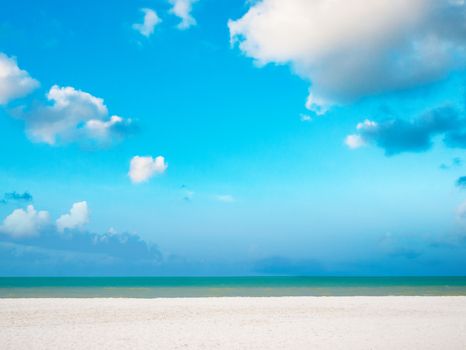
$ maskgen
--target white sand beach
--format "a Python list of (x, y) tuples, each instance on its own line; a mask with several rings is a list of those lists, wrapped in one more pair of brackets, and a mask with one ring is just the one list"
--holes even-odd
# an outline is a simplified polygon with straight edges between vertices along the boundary
[(146, 299), (0, 299), (0, 348), (4, 350), (41, 349), (281, 349), (466, 349), (466, 297), (283, 297), (279, 298), (194, 298)]

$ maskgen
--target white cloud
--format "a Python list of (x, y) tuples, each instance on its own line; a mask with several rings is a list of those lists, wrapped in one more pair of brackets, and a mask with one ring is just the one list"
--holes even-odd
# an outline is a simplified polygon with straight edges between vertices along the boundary
[(161, 22), (161, 20), (155, 11), (151, 9), (147, 8), (142, 8), (141, 10), (144, 14), (144, 16), (143, 23), (139, 23), (133, 24), (133, 28), (137, 31), (142, 35), (146, 37), (148, 37), (152, 35), (154, 31), (155, 26)]
[(225, 203), (231, 203), (235, 202), (235, 198), (231, 195), (227, 194), (220, 194), (222, 195), (217, 195), (214, 197), (217, 201)]
[(69, 212), (69, 213), (63, 215), (59, 217), (56, 221), (56, 226), (58, 231), (61, 232), (65, 231), (67, 229), (73, 229), (80, 228), (89, 222), (89, 211), (88, 206), (86, 201), (81, 201), (83, 202), (78, 202), (73, 204)]
[(65, 142), (91, 140), (102, 142), (110, 141), (124, 136), (132, 132), (134, 125), (131, 119), (126, 119), (116, 116), (108, 117), (108, 111), (103, 99), (94, 96), (86, 92), (70, 87), (60, 87), (54, 84), (47, 94), (47, 99), (53, 103), (49, 106), (41, 106), (34, 109), (29, 113), (23, 115), (26, 125), (26, 130), (30, 138), (36, 142), (42, 142), (53, 145), (60, 141)]
[(196, 25), (196, 20), (191, 16), (192, 6), (198, 0), (169, 0), (169, 2), (172, 6), (170, 12), (181, 19), (181, 22), (178, 24), (178, 28), (182, 30), (186, 29), (192, 26)]
[(353, 135), (348, 135), (345, 139), (345, 144), (351, 149), (356, 149), (362, 147), (366, 144), (364, 140), (361, 136), (356, 134), (351, 134)]
[(132, 123), (133, 123), (131, 119), (125, 119), (121, 117), (114, 115), (108, 120), (104, 120), (92, 119), (86, 122), (85, 127), (88, 131), (89, 135), (96, 139), (104, 140), (108, 139), (120, 128), (122, 130), (127, 128), (131, 128)]
[(312, 117), (310, 115), (306, 114), (301, 114), (300, 117), (300, 121), (305, 122), (310, 122), (312, 121)]
[(31, 77), (28, 72), (19, 68), (15, 59), (9, 57), (3, 53), (0, 53), (0, 105), (7, 103), (14, 99), (22, 97), (28, 94), (39, 86), (39, 82)]
[[(357, 149), (362, 147), (366, 145), (367, 143), (363, 136), (359, 134), (350, 134), (352, 135), (348, 135), (345, 139), (345, 144), (351, 149)], [(366, 119), (364, 122), (358, 123), (356, 129), (360, 132), (375, 130), (378, 128), (378, 124), (376, 122), (369, 120)]]
[(238, 43), (240, 49), (248, 56), (253, 58), (259, 66), (271, 63), (291, 65), (295, 73), (311, 82), (311, 88), (306, 107), (322, 115), (333, 104), (349, 102), (362, 97), (414, 87), (441, 79), (453, 70), (465, 68), (466, 62), (466, 7), (463, 1), (407, 0), (261, 0), (253, 3), (247, 13), (241, 18), (228, 23), (232, 43)]
[(133, 183), (139, 183), (144, 182), (150, 179), (154, 175), (163, 173), (167, 168), (168, 166), (163, 156), (159, 156), (153, 159), (151, 156), (135, 156), (131, 159), (130, 164), (129, 177)]
[(25, 209), (17, 209), (7, 216), (0, 227), (0, 231), (13, 237), (18, 238), (32, 236), (39, 234), (44, 227), (48, 225), (50, 219), (48, 211), (36, 211), (32, 205), (30, 205)]
[(357, 124), (357, 130), (368, 130), (377, 128), (378, 126), (377, 122), (366, 119), (365, 121)]

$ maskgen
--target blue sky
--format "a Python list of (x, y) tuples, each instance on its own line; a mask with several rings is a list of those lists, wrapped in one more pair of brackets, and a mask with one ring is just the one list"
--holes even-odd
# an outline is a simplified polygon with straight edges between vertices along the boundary
[(356, 2), (307, 1), (183, 0), (55, 2), (57, 1), (6, 1), (0, 14), (0, 169), (0, 274), (227, 274), (466, 274), (466, 194), (458, 179), (465, 175), (466, 121), (466, 5), (460, 0), (437, 3), (433, 0)]

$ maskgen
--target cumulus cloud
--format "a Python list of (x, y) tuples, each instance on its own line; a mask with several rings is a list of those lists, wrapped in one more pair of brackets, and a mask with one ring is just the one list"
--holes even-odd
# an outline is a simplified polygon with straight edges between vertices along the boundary
[(15, 191), (11, 192), (8, 192), (3, 194), (3, 199), (0, 199), (0, 204), (6, 204), (10, 202), (28, 202), (32, 201), (33, 198), (31, 194), (27, 192), (22, 193), (18, 193)]
[(405, 152), (421, 152), (426, 151), (432, 147), (434, 136), (443, 135), (445, 144), (450, 147), (466, 148), (466, 133), (462, 130), (466, 129), (466, 119), (461, 111), (452, 107), (447, 106), (433, 109), (412, 120), (395, 119), (387, 119), (379, 122), (367, 120), (357, 125), (357, 133), (347, 136), (345, 141), (348, 147), (353, 149), (368, 145), (375, 145), (385, 150), (386, 155), (393, 155)]
[(28, 94), (39, 86), (39, 82), (35, 79), (31, 78), (27, 71), (20, 69), (18, 66), (15, 58), (9, 57), (3, 53), (0, 53), (0, 105), (6, 104), (12, 100), (22, 97)]
[(31, 204), (25, 209), (17, 209), (5, 218), (0, 228), (1, 232), (15, 238), (27, 237), (37, 235), (48, 225), (50, 220), (49, 213), (46, 211), (37, 211)]
[(144, 14), (144, 16), (143, 23), (139, 23), (133, 24), (133, 28), (137, 31), (142, 35), (146, 37), (148, 37), (152, 35), (154, 31), (155, 26), (161, 22), (161, 20), (155, 11), (149, 8), (142, 8), (141, 10)]
[(102, 98), (95, 97), (89, 93), (70, 87), (60, 87), (54, 84), (47, 94), (47, 98), (51, 103), (51, 105), (41, 106), (35, 108), (30, 112), (22, 114), (21, 117), (25, 120), (27, 133), (32, 140), (36, 142), (41, 142), (54, 145), (60, 142), (66, 142), (81, 141), (79, 142), (91, 141), (103, 143), (112, 141), (123, 137), (134, 132), (137, 128), (131, 119), (126, 119), (116, 116), (109, 117), (108, 109)]
[(135, 156), (131, 159), (130, 164), (129, 177), (133, 183), (139, 183), (144, 182), (148, 180), (155, 175), (165, 172), (168, 166), (163, 156), (160, 156), (153, 158), (150, 156)]
[(444, 78), (449, 72), (464, 68), (466, 64), (466, 6), (463, 1), (411, 0), (353, 0), (263, 0), (254, 2), (246, 14), (238, 20), (230, 20), (228, 24), (232, 43), (237, 43), (242, 52), (255, 60), (259, 66), (271, 63), (291, 65), (294, 72), (311, 82), (310, 92), (306, 105), (312, 111), (322, 114), (333, 104), (350, 102), (362, 97), (415, 87)]
[(172, 6), (170, 12), (181, 19), (181, 21), (178, 25), (178, 28), (182, 30), (186, 29), (192, 26), (196, 25), (196, 20), (191, 16), (192, 9), (192, 5), (198, 0), (169, 0), (169, 2)]
[(127, 233), (112, 233), (98, 234), (90, 232), (79, 232), (69, 231), (60, 234), (55, 231), (46, 231), (39, 235), (28, 237), (24, 237), (20, 240), (4, 235), (0, 235), (0, 274), (7, 275), (20, 275), (25, 274), (36, 275), (40, 274), (57, 275), (139, 275), (145, 274), (154, 275), (162, 260), (162, 255), (156, 245), (143, 239), (139, 235)]
[(135, 276), (160, 274), (164, 270), (160, 268), (162, 261), (162, 255), (156, 245), (143, 239), (139, 235), (126, 233), (116, 234), (99, 234), (86, 232), (64, 234), (50, 233), (21, 240), (14, 240), (6, 236), (0, 236), (0, 275), (43, 275), (60, 276), (104, 275)]
[[(159, 266), (162, 256), (156, 245), (143, 239), (138, 234), (124, 233), (118, 233), (113, 229), (103, 234), (98, 234), (77, 229), (88, 220), (88, 210), (86, 201), (74, 204), (69, 213), (62, 216), (57, 220), (57, 225), (50, 225), (49, 213), (45, 211), (36, 211), (33, 206), (28, 206), (26, 210), (18, 209), (5, 218), (0, 228), (0, 259), (0, 274), (14, 275), (19, 274), (60, 274), (69, 275), (109, 274), (136, 275), (156, 273), (154, 269)], [(67, 228), (61, 233), (62, 228)]]
[(56, 221), (56, 226), (58, 231), (63, 232), (68, 229), (76, 229), (80, 228), (89, 222), (89, 209), (86, 201), (81, 201), (83, 202), (78, 202), (73, 204), (70, 210), (70, 212), (59, 217)]

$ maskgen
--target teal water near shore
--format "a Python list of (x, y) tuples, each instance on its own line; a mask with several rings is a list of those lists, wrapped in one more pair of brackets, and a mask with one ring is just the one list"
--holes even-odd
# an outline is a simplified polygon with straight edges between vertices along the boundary
[(455, 295), (466, 295), (466, 277), (0, 277), (0, 298), (15, 297), (127, 297), (144, 298), (167, 297), (208, 297), (231, 296), (367, 296), (406, 295), (436, 295), (440, 296)]

